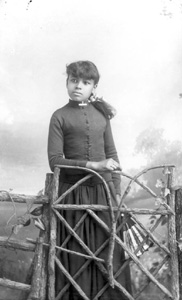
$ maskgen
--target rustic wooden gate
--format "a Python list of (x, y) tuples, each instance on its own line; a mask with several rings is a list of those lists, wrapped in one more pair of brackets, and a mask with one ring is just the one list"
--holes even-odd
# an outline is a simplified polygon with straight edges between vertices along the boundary
[[(82, 270), (88, 266), (91, 261), (95, 261), (94, 262), (107, 280), (107, 282), (103, 289), (99, 291), (94, 300), (98, 299), (110, 285), (114, 286), (126, 296), (126, 299), (142, 299), (143, 293), (150, 283), (159, 289), (161, 295), (166, 299), (172, 299), (176, 300), (180, 299), (179, 290), (178, 256), (176, 236), (175, 211), (175, 193), (173, 189), (173, 166), (159, 166), (147, 169), (132, 177), (122, 172), (120, 174), (130, 180), (122, 196), (120, 207), (113, 207), (111, 204), (110, 193), (106, 182), (101, 178), (107, 194), (108, 206), (94, 205), (67, 205), (61, 203), (62, 199), (89, 178), (95, 175), (101, 177), (98, 173), (85, 168), (81, 168), (87, 170), (87, 175), (64, 194), (58, 197), (59, 180), (60, 168), (74, 168), (67, 166), (57, 166), (53, 174), (47, 174), (46, 181), (46, 191), (44, 196), (36, 197), (33, 200), (35, 204), (42, 204), (42, 219), (45, 230), (40, 230), (39, 238), (35, 241), (18, 242), (13, 239), (7, 240), (3, 238), (0, 239), (0, 246), (22, 249), (22, 250), (35, 251), (34, 259), (29, 274), (29, 281), (25, 284), (8, 281), (6, 278), (0, 279), (0, 285), (22, 290), (28, 292), (28, 296), (21, 299), (34, 300), (56, 300), (60, 299), (69, 286), (73, 285), (80, 295), (81, 298), (89, 300), (87, 296), (76, 282), (76, 278), (81, 274)], [(103, 229), (108, 235), (108, 239), (104, 242), (108, 244), (108, 258), (106, 262), (99, 258), (99, 249), (94, 253), (87, 247), (79, 237), (76, 232), (82, 221), (78, 222), (75, 228), (70, 227), (60, 213), (59, 210), (81, 210), (85, 211), (84, 218), (88, 215), (92, 217)], [(135, 221), (137, 225), (145, 234), (144, 239), (139, 241), (138, 245), (133, 252), (124, 241), (117, 236), (116, 227), (116, 220), (121, 213), (127, 217), (129, 215)], [(71, 235), (73, 236), (83, 248), (83, 253), (77, 253), (70, 251), (71, 255), (77, 255), (84, 256), (86, 263), (73, 277), (67, 272), (57, 257), (57, 253), (61, 251), (68, 251), (65, 246)], [(125, 200), (129, 193), (133, 183), (137, 184), (143, 189), (160, 204), (154, 209), (133, 209), (123, 205)], [(123, 272), (128, 264), (131, 266), (136, 266), (145, 277), (145, 281), (140, 285), (139, 289), (132, 294), (128, 293), (122, 285), (117, 280), (117, 276)], [(148, 270), (146, 266), (141, 261), (136, 254), (141, 250), (144, 243), (149, 240), (162, 252), (163, 260), (152, 270)], [(166, 179), (166, 185), (163, 189), (159, 196), (150, 188), (143, 183), (139, 178), (145, 173), (156, 169), (163, 169)], [(113, 256), (113, 250), (116, 242), (127, 254), (128, 258), (118, 271), (117, 274), (113, 274), (112, 262)], [(161, 244), (159, 240), (155, 236), (154, 232), (161, 222), (161, 221), (167, 218), (168, 234), (168, 246)], [(67, 284), (55, 299), (55, 263), (68, 280)], [(59, 247), (56, 243), (56, 234), (57, 222), (63, 222), (68, 229), (69, 234), (64, 244)], [(161, 268), (167, 263), (169, 263), (171, 274), (170, 286), (166, 287), (157, 277)], [(109, 211), (112, 225), (110, 229), (97, 215), (96, 211)], [(156, 218), (151, 227), (147, 229), (136, 215), (148, 215)], [(26, 195), (20, 196), (13, 195), (15, 202), (25, 202)], [(10, 197), (0, 193), (0, 201), (10, 201)], [(122, 222), (120, 229), (125, 225)]]
[[(108, 202), (108, 207), (103, 207), (96, 205), (81, 205), (81, 206), (61, 204), (61, 200), (81, 183), (94, 175), (100, 176), (96, 172), (84, 168), (80, 168), (90, 172), (85, 178), (76, 183), (73, 187), (64, 194), (58, 197), (59, 174), (61, 168), (74, 168), (66, 166), (57, 166), (54, 173), (51, 203), (50, 243), (49, 262), (49, 299), (60, 299), (71, 283), (83, 299), (89, 299), (77, 284), (75, 280), (83, 270), (82, 267), (74, 277), (70, 276), (56, 256), (56, 228), (57, 220), (63, 222), (70, 234), (67, 239), (73, 236), (80, 243), (87, 254), (88, 261), (83, 267), (87, 267), (90, 261), (94, 260), (104, 277), (108, 279), (106, 286), (95, 296), (94, 300), (101, 296), (110, 283), (126, 295), (126, 299), (134, 300), (138, 298), (147, 285), (151, 282), (160, 289), (167, 299), (179, 299), (179, 287), (178, 264), (176, 237), (175, 219), (174, 212), (174, 193), (172, 189), (173, 173), (173, 166), (160, 166), (142, 171), (133, 178), (121, 172), (122, 176), (130, 177), (131, 179), (122, 197), (121, 203), (120, 207), (112, 207), (108, 188), (106, 183), (103, 179), (103, 183), (106, 189)], [(75, 228), (71, 228), (67, 222), (58, 211), (61, 210), (85, 210), (86, 214), (91, 215), (96, 221), (107, 233), (110, 241), (109, 246), (107, 268), (105, 262), (100, 261), (98, 255), (99, 251), (94, 254), (80, 239), (76, 232), (81, 223), (77, 224)], [(120, 213), (127, 214), (129, 213), (138, 225), (146, 234), (144, 239), (139, 244), (134, 253), (127, 246), (117, 235), (115, 231), (115, 223), (117, 218)], [(131, 185), (135, 182), (144, 189), (161, 204), (160, 208), (150, 210), (144, 209), (143, 210), (131, 209), (122, 206), (123, 202), (130, 191)], [(117, 283), (117, 275), (124, 271), (126, 265), (132, 262), (146, 275), (146, 281), (140, 288), (135, 295), (130, 295), (121, 284)], [(141, 263), (136, 254), (141, 250), (142, 245), (149, 239), (158, 246), (164, 254), (164, 258), (152, 273)], [(142, 174), (157, 168), (165, 169), (165, 173), (167, 177), (167, 185), (163, 195), (158, 195), (145, 185), (138, 179)], [(116, 274), (112, 274), (112, 263), (114, 243), (118, 243), (125, 251), (128, 254), (129, 258)], [(169, 246), (167, 247), (158, 241), (153, 232), (160, 223), (167, 215), (168, 221), (168, 235)], [(170, 264), (172, 274), (171, 279), (171, 289), (167, 288), (157, 280), (156, 276), (167, 260)], [(54, 289), (55, 281), (55, 262), (68, 280), (68, 284), (59, 294), (56, 298)], [(148, 229), (137, 219), (136, 214), (159, 215), (152, 227)], [(112, 223), (111, 229), (97, 217), (95, 211), (107, 210), (106, 209), (110, 211)], [(78, 253), (73, 253), (73, 255), (83, 255)], [(67, 249), (61, 249), (63, 252)]]

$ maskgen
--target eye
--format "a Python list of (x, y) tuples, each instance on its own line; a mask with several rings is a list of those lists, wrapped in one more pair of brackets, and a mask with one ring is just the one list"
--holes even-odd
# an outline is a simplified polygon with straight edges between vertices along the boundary
[(89, 85), (90, 83), (90, 81), (86, 81), (88, 80), (84, 81), (85, 86), (86, 85)]
[(76, 78), (72, 78), (71, 81), (71, 82), (76, 83), (77, 83), (77, 79)]

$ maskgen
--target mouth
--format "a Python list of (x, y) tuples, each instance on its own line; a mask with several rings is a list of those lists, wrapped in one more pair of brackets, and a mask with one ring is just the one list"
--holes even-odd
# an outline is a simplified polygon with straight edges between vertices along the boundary
[(83, 94), (78, 92), (73, 92), (73, 94), (77, 96), (78, 95), (79, 96)]

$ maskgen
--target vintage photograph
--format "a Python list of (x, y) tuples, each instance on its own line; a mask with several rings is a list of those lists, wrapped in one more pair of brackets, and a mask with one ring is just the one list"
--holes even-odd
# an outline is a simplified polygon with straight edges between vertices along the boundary
[(161, 300), (165, 299), (182, 300), (182, 108), (182, 0), (91, 0), (0, 0), (0, 300)]

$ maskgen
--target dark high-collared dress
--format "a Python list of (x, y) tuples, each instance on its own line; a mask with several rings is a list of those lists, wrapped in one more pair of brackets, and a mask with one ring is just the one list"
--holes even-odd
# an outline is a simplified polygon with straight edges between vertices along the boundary
[[(101, 161), (105, 159), (112, 158), (119, 163), (117, 152), (115, 146), (111, 129), (110, 120), (106, 119), (101, 112), (96, 109), (91, 103), (84, 105), (76, 101), (69, 100), (69, 102), (63, 107), (54, 112), (50, 122), (48, 142), (48, 157), (51, 170), (53, 171), (55, 165), (63, 165), (85, 167), (88, 161)], [(67, 253), (63, 251), (58, 255), (61, 262), (67, 271), (74, 277), (76, 282), (82, 289), (89, 299), (94, 299), (98, 293), (107, 283), (106, 279), (102, 276), (101, 272), (95, 263), (79, 256)], [(73, 229), (82, 217), (84, 220), (76, 231), (76, 232), (93, 253), (98, 252), (98, 256), (106, 260), (108, 253), (108, 243), (101, 249), (99, 249), (104, 242), (108, 239), (108, 235), (94, 220), (88, 213), (84, 218), (85, 211), (74, 211), (61, 211), (62, 214)], [(101, 181), (97, 177), (93, 177), (85, 182), (64, 198), (62, 203), (75, 204), (94, 204), (107, 205), (105, 189)], [(57, 272), (56, 281), (56, 293), (60, 295), (62, 300), (73, 300), (81, 299), (75, 288), (71, 285), (67, 285), (68, 279), (61, 272)], [(59, 192), (60, 195), (70, 188), (71, 186), (85, 175), (85, 171), (78, 169), (62, 169), (60, 177)], [(115, 195), (121, 193), (120, 188), (121, 179), (119, 175), (108, 172), (101, 174), (109, 186), (114, 207), (116, 204), (115, 199)], [(96, 299), (108, 300), (113, 299), (120, 300), (125, 299), (117, 289), (109, 286)], [(121, 266), (125, 262), (124, 252), (116, 243), (114, 253), (114, 274)], [(130, 280), (129, 269), (125, 267), (125, 271), (116, 278), (130, 292)], [(64, 247), (70, 250), (82, 253), (87, 254), (75, 239), (71, 237)], [(58, 227), (58, 243), (61, 247), (69, 233), (63, 224), (60, 223)], [(110, 218), (108, 212), (97, 212), (97, 215), (110, 227)], [(80, 272), (80, 268), (86, 263), (87, 267)], [(119, 230), (118, 234), (122, 239), (122, 232)], [(60, 290), (65, 287), (64, 292), (60, 294)]]

